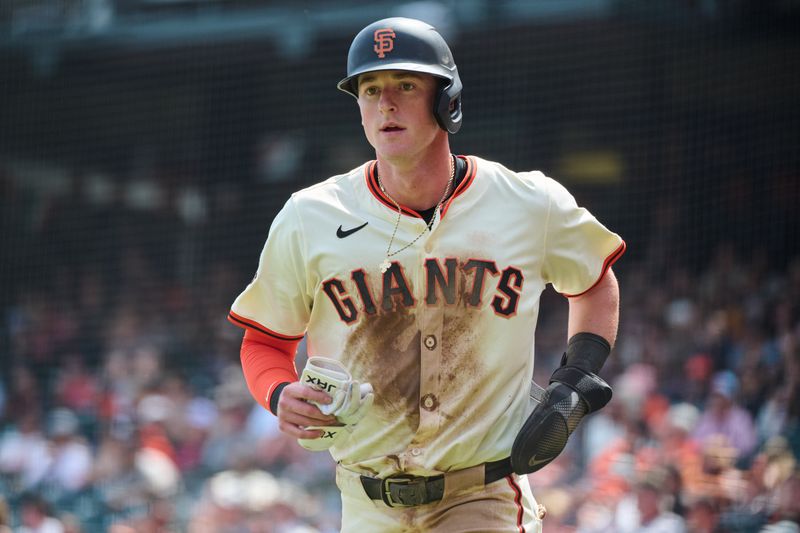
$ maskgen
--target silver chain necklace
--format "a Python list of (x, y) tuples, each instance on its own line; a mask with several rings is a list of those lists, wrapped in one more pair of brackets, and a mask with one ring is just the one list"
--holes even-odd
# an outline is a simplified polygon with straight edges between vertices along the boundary
[(437, 213), (441, 216), (441, 208), (450, 191), (455, 175), (455, 165), (452, 155), (450, 158), (450, 176), (443, 194), (436, 206), (430, 220), (422, 232), (418, 235), (410, 242), (401, 248), (393, 252), (391, 250), (399, 225), (401, 219), (402, 211), (401, 207), (397, 201), (389, 195), (383, 185), (379, 173), (377, 176), (377, 182), (384, 195), (393, 202), (397, 210), (397, 216), (390, 241), (387, 247), (386, 256), (379, 266), (382, 273), (385, 273), (390, 267), (389, 259), (410, 247), (415, 243), (431, 228)]

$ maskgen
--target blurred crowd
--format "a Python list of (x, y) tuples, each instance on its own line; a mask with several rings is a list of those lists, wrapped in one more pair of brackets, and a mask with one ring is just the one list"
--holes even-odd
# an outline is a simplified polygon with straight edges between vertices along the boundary
[[(245, 386), (237, 357), (242, 332), (225, 321), (229, 306), (255, 268), (259, 244), (224, 255), (221, 234), (235, 235), (237, 227), (224, 209), (196, 209), (197, 202), (165, 202), (144, 210), (121, 199), (92, 203), (68, 193), (31, 211), (9, 181), (3, 195), (3, 236), (14, 235), (25, 258), (4, 256), (0, 317), (0, 532), (50, 533), (141, 532), (278, 533), (337, 532), (340, 506), (329, 454), (308, 452), (278, 432), (274, 417), (255, 404)], [(746, 257), (731, 246), (719, 242), (699, 271), (642, 260), (619, 264), (622, 299), (621, 327), (615, 352), (602, 374), (614, 386), (614, 401), (582, 424), (560, 459), (531, 477), (534, 494), (547, 508), (546, 533), (643, 532), (800, 532), (800, 397), (800, 257), (776, 267), (764, 254)], [(542, 384), (556, 366), (564, 346), (565, 304), (561, 297), (547, 290), (537, 340), (536, 379)], [(193, 270), (182, 257), (194, 250), (203, 260)]]
[[(285, 533), (326, 532), (338, 530), (338, 497), (333, 484), (333, 463), (328, 454), (312, 455), (279, 433), (273, 417), (255, 404), (247, 389), (237, 360), (242, 331), (227, 322), (226, 315), (233, 298), (250, 277), (243, 269), (254, 269), (259, 246), (250, 246), (250, 261), (236, 266), (237, 243), (230, 243), (227, 255), (215, 247), (219, 228), (204, 227), (202, 244), (197, 240), (199, 219), (185, 216), (185, 194), (87, 194), (91, 182), (78, 175), (56, 194), (35, 194), (0, 176), (0, 234), (17, 253), (1, 260), (0, 320), (0, 521), (15, 532), (244, 532)], [(188, 251), (201, 248), (208, 260), (191, 273), (180, 269)], [(225, 209), (202, 197), (193, 211), (202, 213), (205, 200), (214, 207), (215, 224), (224, 218)]]

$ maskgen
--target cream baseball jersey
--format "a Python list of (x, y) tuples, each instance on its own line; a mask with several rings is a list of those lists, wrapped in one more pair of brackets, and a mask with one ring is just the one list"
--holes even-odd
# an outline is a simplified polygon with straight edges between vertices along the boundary
[(393, 252), (423, 234), (412, 246), (389, 258), (389, 269), (381, 270), (397, 218), (397, 207), (378, 188), (375, 161), (293, 194), (273, 222), (253, 280), (234, 302), (230, 315), (237, 323), (286, 340), (307, 336), (308, 353), (340, 359), (356, 379), (373, 384), (376, 403), (343, 445), (330, 448), (334, 459), (344, 467), (368, 475), (382, 477), (400, 472), (418, 475), (432, 475), (505, 458), (525, 418), (534, 359), (534, 338), (541, 294), (547, 283), (566, 296), (587, 292), (625, 250), (625, 243), (576, 202), (563, 186), (539, 172), (514, 172), (493, 161), (460, 156), (467, 172), (427, 232), (425, 220), (404, 207), (396, 232)]

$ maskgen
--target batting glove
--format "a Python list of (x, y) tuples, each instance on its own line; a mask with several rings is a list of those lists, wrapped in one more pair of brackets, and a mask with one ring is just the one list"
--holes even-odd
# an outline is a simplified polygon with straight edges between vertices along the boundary
[(333, 414), (342, 425), (311, 427), (306, 429), (317, 429), (323, 431), (323, 435), (316, 439), (297, 439), (304, 448), (315, 451), (325, 450), (335, 445), (342, 444), (353, 430), (353, 426), (363, 418), (371, 406), (374, 400), (374, 395), (372, 387), (369, 383), (360, 383), (352, 378), (351, 374), (339, 361), (321, 356), (314, 356), (309, 359), (306, 366), (301, 375), (301, 382), (309, 387), (326, 392), (331, 396), (332, 402), (328, 404), (320, 404), (313, 402), (323, 414)]
[(298, 442), (302, 447), (311, 451), (324, 451), (335, 445), (340, 444), (347, 440), (352, 430), (349, 426), (308, 426), (306, 430), (319, 430), (323, 432), (320, 437), (312, 439), (298, 439)]
[(352, 381), (346, 399), (338, 410), (334, 413), (339, 421), (348, 426), (352, 426), (359, 422), (366, 414), (373, 403), (374, 399), (373, 387), (368, 383), (360, 383), (356, 381)]
[(332, 400), (330, 404), (319, 404), (314, 402), (323, 414), (335, 414), (349, 397), (350, 390), (352, 383), (352, 377), (345, 367), (335, 360), (323, 357), (310, 357), (301, 375), (301, 381), (304, 385), (328, 393)]

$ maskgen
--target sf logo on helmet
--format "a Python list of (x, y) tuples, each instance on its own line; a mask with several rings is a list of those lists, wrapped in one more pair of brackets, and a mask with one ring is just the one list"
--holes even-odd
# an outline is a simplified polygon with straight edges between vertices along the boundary
[(394, 39), (396, 36), (395, 32), (390, 28), (382, 28), (384, 29), (379, 29), (374, 32), (374, 38), (375, 44), (373, 49), (379, 58), (383, 59), (386, 53), (391, 52), (394, 46)]

